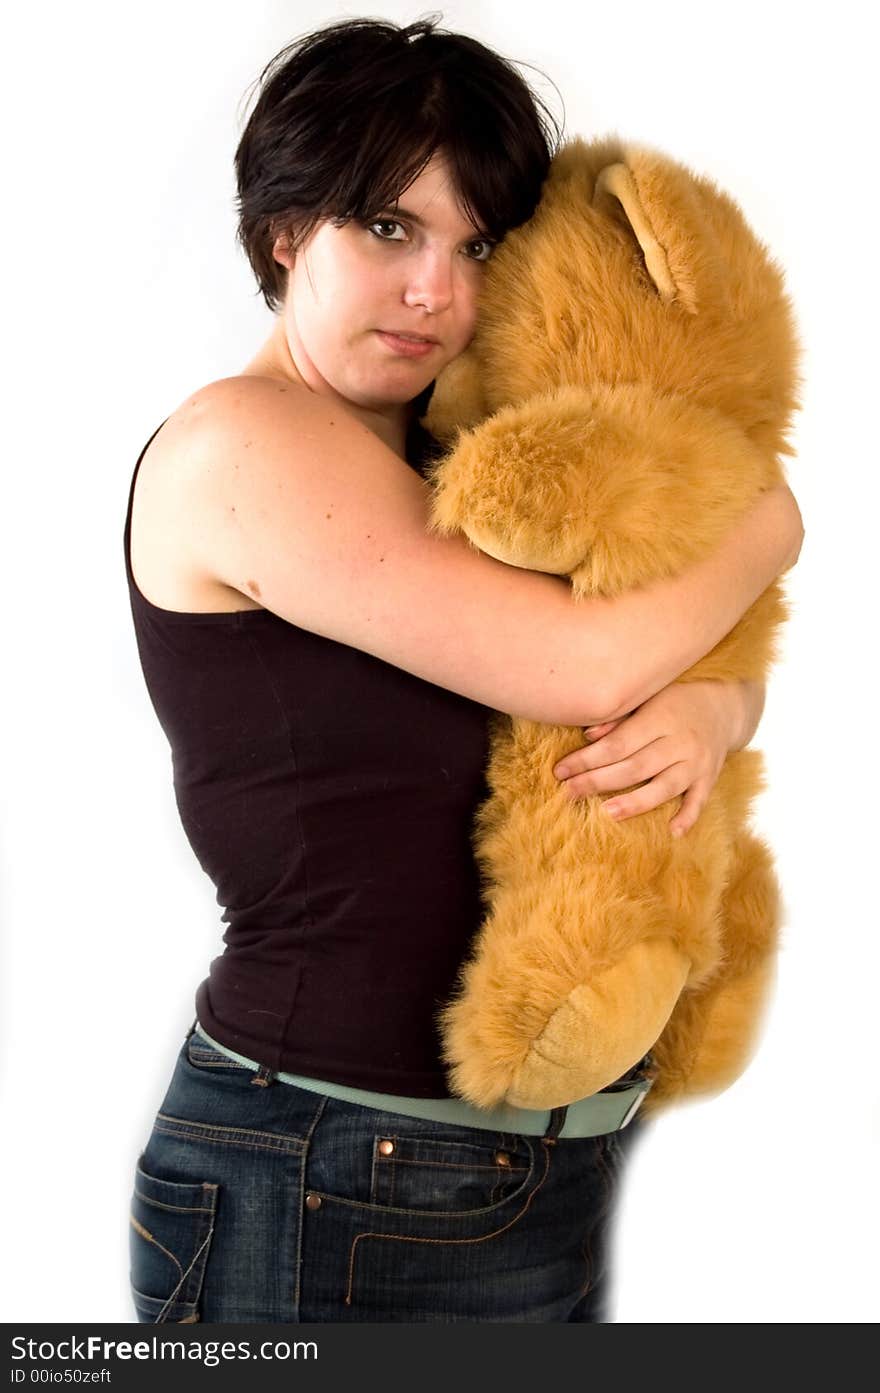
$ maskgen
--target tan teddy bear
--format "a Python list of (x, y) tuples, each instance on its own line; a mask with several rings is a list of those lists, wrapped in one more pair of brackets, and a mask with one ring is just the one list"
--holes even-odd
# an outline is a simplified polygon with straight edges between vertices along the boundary
[[(728, 195), (658, 152), (611, 137), (589, 144), (573, 140), (556, 155), (535, 216), (506, 238), (487, 267), (475, 339), (438, 379), (424, 424), (450, 448), (431, 471), (435, 528), (465, 534), (476, 546), (513, 565), (569, 576), (577, 596), (608, 595), (673, 574), (708, 554), (759, 493), (783, 479), (779, 456), (793, 453), (784, 436), (797, 403), (799, 347), (782, 274)], [(681, 799), (617, 824), (601, 811), (602, 796), (571, 802), (551, 771), (560, 758), (584, 744), (581, 730), (498, 716), (493, 733), (489, 799), (479, 812), (474, 840), (489, 909), (454, 995), (438, 1015), (453, 1090), (480, 1106), (554, 1107), (590, 1095), (618, 1078), (650, 1049), (657, 1073), (646, 1111), (687, 1093), (720, 1091), (740, 1075), (752, 1051), (773, 973), (781, 901), (768, 849), (747, 827), (750, 803), (762, 785), (762, 759), (755, 749), (730, 754), (701, 817), (685, 838), (673, 839), (667, 825)], [(680, 680), (765, 678), (786, 608), (778, 581), (760, 597), (730, 634)]]

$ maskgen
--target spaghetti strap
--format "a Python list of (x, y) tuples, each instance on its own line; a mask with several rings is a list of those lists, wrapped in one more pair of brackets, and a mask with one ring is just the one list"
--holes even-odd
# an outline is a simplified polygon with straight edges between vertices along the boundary
[(130, 484), (124, 534), (124, 555), (126, 572), (130, 585), (135, 586), (130, 557), (130, 541), (134, 491), (137, 477), (141, 464), (146, 452), (150, 445), (169, 418), (165, 418), (152, 434), (142, 449), (135, 465)]

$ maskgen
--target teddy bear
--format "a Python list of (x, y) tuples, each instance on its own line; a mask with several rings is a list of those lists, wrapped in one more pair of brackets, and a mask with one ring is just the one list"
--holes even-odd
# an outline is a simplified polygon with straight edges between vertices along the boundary
[[(798, 402), (800, 345), (782, 271), (748, 226), (739, 206), (715, 184), (658, 151), (611, 135), (595, 141), (571, 140), (556, 153), (535, 215), (501, 241), (485, 270), (473, 342), (438, 377), (422, 424), (442, 446), (429, 472), (432, 529), (457, 534), (506, 563), (567, 577), (576, 597), (607, 596), (677, 573), (707, 554), (761, 491), (785, 480), (780, 457), (794, 453), (785, 436)], [(648, 1055), (653, 1079), (645, 1113), (692, 1095), (718, 1093), (740, 1076), (754, 1050), (774, 978), (782, 902), (770, 850), (749, 826), (750, 804), (764, 784), (762, 755), (750, 748), (730, 753), (704, 810), (685, 838), (672, 838), (668, 824), (682, 799), (617, 823), (601, 810), (607, 794), (571, 801), (551, 771), (559, 760), (585, 743), (581, 728), (554, 727), (497, 713), (492, 719), (488, 798), (477, 813), (473, 843), (484, 889), (486, 916), (437, 1019), (451, 1090), (478, 1106), (558, 1107), (602, 1090)], [(677, 680), (766, 679), (788, 607), (778, 579), (715, 648)]]

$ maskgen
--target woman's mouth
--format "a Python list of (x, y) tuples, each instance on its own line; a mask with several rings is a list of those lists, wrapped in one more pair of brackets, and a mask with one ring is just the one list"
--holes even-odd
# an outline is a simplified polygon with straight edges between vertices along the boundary
[(439, 345), (432, 339), (423, 338), (413, 335), (406, 335), (382, 331), (376, 331), (380, 339), (394, 352), (403, 356), (422, 358)]

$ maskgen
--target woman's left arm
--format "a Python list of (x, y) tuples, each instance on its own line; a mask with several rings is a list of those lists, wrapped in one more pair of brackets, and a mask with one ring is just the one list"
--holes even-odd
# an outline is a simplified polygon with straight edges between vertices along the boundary
[(604, 810), (619, 821), (651, 810), (683, 793), (682, 805), (670, 821), (672, 835), (682, 835), (693, 826), (706, 803), (728, 753), (745, 747), (755, 734), (763, 711), (766, 687), (759, 682), (702, 680), (693, 682), (673, 682), (624, 717), (602, 725), (584, 728), (590, 744), (568, 755), (555, 766), (554, 773), (565, 782), (566, 793), (574, 799), (631, 788), (629, 792), (603, 803)]

